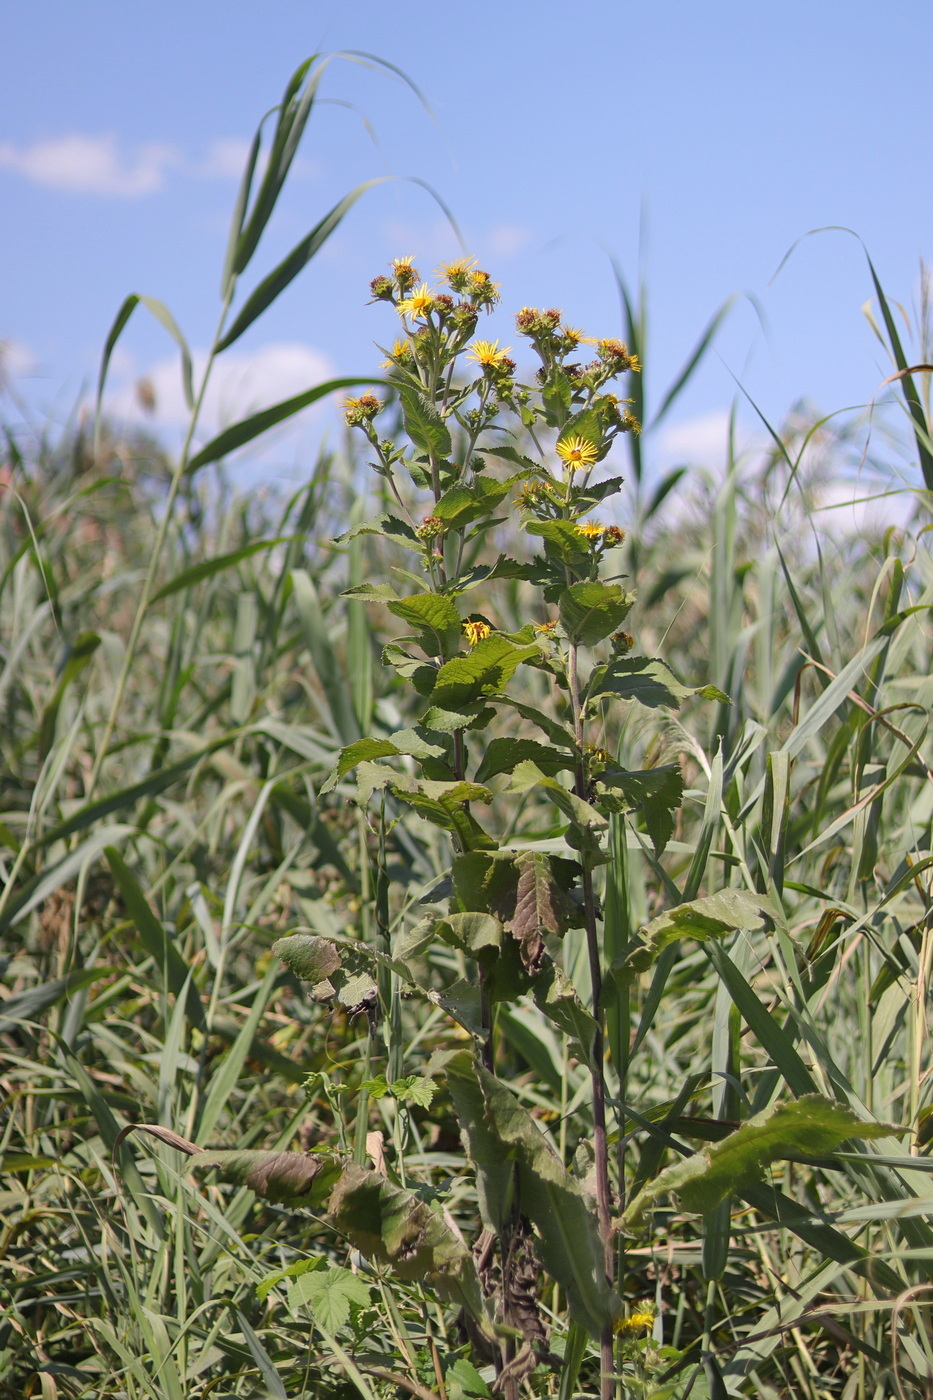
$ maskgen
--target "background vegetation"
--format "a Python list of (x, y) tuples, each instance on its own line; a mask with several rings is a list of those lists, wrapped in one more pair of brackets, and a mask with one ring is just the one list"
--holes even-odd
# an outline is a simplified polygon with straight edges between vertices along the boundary
[[(440, 943), (426, 951), (421, 974), (437, 1005), (392, 992), (403, 1061), (373, 1062), (369, 1020), (348, 994), (322, 1007), (270, 951), (281, 935), (305, 930), (378, 948), (405, 939), (451, 860), (447, 836), (408, 811), (387, 827), (325, 784), (344, 745), (416, 722), (417, 699), (380, 660), (394, 634), (381, 610), (346, 605), (343, 590), (390, 574), (399, 556), (382, 535), (332, 541), (382, 505), (377, 484), (349, 445), (320, 456), (296, 496), (282, 503), (221, 489), (224, 456), (276, 420), (263, 417), (169, 461), (156, 443), (103, 426), (47, 442), (9, 431), (0, 512), (0, 670), (4, 953), (0, 1394), (80, 1397), (485, 1395), (496, 1374), (457, 1314), (420, 1281), (371, 1264), (317, 1213), (190, 1171), (168, 1141), (118, 1138), (132, 1122), (161, 1125), (202, 1147), (365, 1150), (360, 1127), (380, 1132), (387, 1171), (473, 1243), (477, 1196), (442, 1067), (470, 1039), (442, 1002), (464, 959)], [(629, 767), (679, 763), (686, 787), (673, 836), (659, 859), (638, 816), (613, 823), (614, 859), (602, 893), (617, 952), (652, 919), (698, 897), (733, 890), (767, 896), (782, 917), (715, 942), (673, 941), (606, 1011), (614, 1063), (625, 1067), (617, 1184), (626, 1197), (771, 1104), (817, 1091), (888, 1135), (773, 1161), (705, 1212), (662, 1190), (626, 1241), (621, 1266), (626, 1317), (646, 1319), (620, 1332), (625, 1394), (851, 1397), (933, 1393), (930, 1050), (926, 1010), (933, 955), (930, 915), (929, 618), (933, 584), (921, 488), (933, 488), (927, 403), (871, 265), (878, 331), (892, 356), (906, 433), (883, 443), (795, 411), (751, 463), (729, 458), (720, 479), (651, 472), (651, 433), (627, 439), (624, 567), (640, 598), (631, 623), (640, 653), (660, 655), (690, 687), (713, 682), (732, 704), (687, 704), (669, 717), (631, 703), (617, 739)], [(493, 1066), (583, 1182), (593, 1127), (589, 1078), (551, 1021), (526, 999), (498, 1012)], [(281, 267), (236, 299), (313, 104), (320, 67), (296, 73), (271, 135), (269, 166), (235, 211), (215, 353), (220, 355), (311, 260), (359, 191), (323, 219)], [(869, 453), (917, 487), (915, 528), (881, 528), (831, 539), (814, 521), (821, 484), (854, 474)], [(598, 1394), (598, 1345), (570, 1321), (564, 1289), (543, 1292), (552, 1356), (521, 1382), (526, 1394)], [(497, 611), (518, 630), (529, 614), (528, 583), (499, 582)], [(583, 935), (571, 928), (563, 940), (566, 971), (586, 985)], [(515, 812), (515, 835), (558, 840), (531, 804)], [(637, 300), (626, 297), (629, 347), (638, 352), (646, 332)], [(138, 303), (131, 298), (118, 316), (104, 362)], [(182, 346), (183, 336), (163, 306), (147, 304)], [(396, 1092), (360, 1090), (382, 1073)]]

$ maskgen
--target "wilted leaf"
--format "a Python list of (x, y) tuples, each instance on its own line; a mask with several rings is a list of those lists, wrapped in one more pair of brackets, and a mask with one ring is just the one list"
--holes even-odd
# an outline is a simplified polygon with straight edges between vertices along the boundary
[(567, 1292), (572, 1316), (597, 1337), (613, 1316), (617, 1303), (606, 1282), (594, 1205), (568, 1172), (526, 1110), (504, 1085), (464, 1052), (456, 1057), (448, 1066), (448, 1083), (471, 1159), (476, 1167), (479, 1198), (485, 1225), (499, 1230), (511, 1209), (516, 1185), (522, 1211), (536, 1228), (538, 1252), (547, 1271)]
[(312, 1156), (300, 1153), (234, 1149), (200, 1152), (190, 1158), (189, 1165), (194, 1170), (218, 1169), (226, 1180), (248, 1187), (264, 1198), (277, 1202), (301, 1202), (316, 1207), (320, 1206), (328, 1196), (344, 1165), (342, 1160), (334, 1156)]
[(654, 1200), (667, 1193), (675, 1193), (685, 1209), (705, 1214), (714, 1209), (722, 1200), (761, 1180), (767, 1166), (777, 1160), (826, 1156), (850, 1138), (872, 1139), (908, 1131), (895, 1125), (861, 1120), (848, 1107), (813, 1093), (786, 1104), (774, 1105), (751, 1118), (722, 1141), (665, 1170), (638, 1195), (622, 1217), (623, 1225), (634, 1224)]
[(653, 964), (667, 945), (681, 938), (689, 938), (701, 942), (713, 938), (720, 938), (740, 930), (760, 930), (773, 918), (774, 911), (767, 898), (744, 890), (726, 889), (716, 894), (677, 905), (656, 918), (640, 930), (637, 938), (631, 941), (622, 958), (613, 963), (611, 970), (613, 976), (624, 985)]

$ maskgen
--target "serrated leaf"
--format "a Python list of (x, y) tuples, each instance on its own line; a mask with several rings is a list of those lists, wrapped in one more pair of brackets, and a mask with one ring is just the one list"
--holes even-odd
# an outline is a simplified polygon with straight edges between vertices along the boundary
[[(665, 663), (656, 658), (638, 657), (616, 658), (595, 673), (588, 688), (588, 702), (592, 703), (605, 696), (614, 696), (626, 700), (635, 700), (649, 708), (664, 707), (677, 710), (684, 699), (702, 692), (683, 685)], [(728, 698), (717, 691), (713, 698), (720, 698), (728, 704)], [(705, 693), (710, 687), (702, 687)]]
[(376, 535), (392, 539), (406, 547), (423, 553), (424, 544), (415, 531), (407, 522), (396, 516), (387, 513), (358, 525), (337, 538), (334, 543), (343, 544), (363, 535)]
[(530, 519), (524, 523), (525, 532), (530, 535), (542, 537), (545, 543), (545, 553), (548, 558), (571, 567), (577, 566), (590, 559), (590, 548), (587, 538), (573, 522), (564, 520), (541, 521)]
[(371, 951), (363, 944), (350, 941), (337, 945), (325, 938), (307, 934), (294, 934), (276, 941), (272, 949), (300, 979), (311, 982), (313, 1001), (328, 1003), (335, 1001), (354, 1014), (369, 1007), (376, 999), (377, 989), (375, 960)]
[(296, 1261), (283, 1269), (277, 1270), (263, 1277), (255, 1286), (258, 1300), (264, 1302), (268, 1294), (275, 1285), (287, 1279), (297, 1278), (306, 1273), (327, 1268), (327, 1262), (325, 1258), (318, 1256)]
[(343, 777), (360, 763), (386, 757), (405, 755), (422, 759), (443, 758), (447, 752), (442, 745), (431, 742), (415, 729), (398, 731), (386, 739), (364, 738), (343, 748), (340, 753), (337, 764), (328, 778), (322, 785), (320, 790), (323, 795), (332, 790)]
[(872, 1139), (908, 1131), (895, 1125), (859, 1119), (848, 1107), (814, 1093), (785, 1104), (776, 1104), (753, 1117), (726, 1138), (666, 1170), (640, 1192), (621, 1218), (624, 1225), (635, 1224), (649, 1205), (661, 1195), (675, 1192), (685, 1209), (706, 1214), (726, 1198), (761, 1180), (767, 1167), (776, 1160), (826, 1156), (850, 1138)]
[(309, 1306), (315, 1321), (326, 1331), (334, 1333), (344, 1326), (349, 1319), (351, 1304), (364, 1308), (370, 1301), (370, 1286), (357, 1274), (339, 1265), (331, 1265), (324, 1270), (308, 1271), (296, 1278), (289, 1290), (289, 1307), (295, 1314), (302, 1305)]
[(445, 521), (449, 527), (459, 530), (476, 520), (492, 513), (508, 493), (513, 484), (513, 480), (503, 481), (480, 476), (469, 486), (454, 486), (443, 494), (431, 510), (431, 514)]
[(501, 773), (512, 773), (518, 764), (526, 760), (532, 760), (540, 770), (552, 776), (560, 771), (574, 768), (574, 759), (571, 754), (530, 739), (494, 738), (488, 745), (482, 761), (476, 773), (476, 781), (485, 782)]
[(726, 889), (715, 894), (677, 905), (656, 918), (640, 930), (637, 938), (631, 941), (622, 958), (612, 964), (612, 975), (624, 985), (651, 966), (669, 944), (685, 937), (702, 942), (712, 938), (722, 938), (739, 930), (756, 931), (762, 929), (775, 915), (768, 898), (744, 890)]
[(558, 604), (561, 626), (569, 639), (586, 646), (592, 646), (620, 627), (635, 601), (635, 593), (627, 593), (620, 585), (603, 583), (598, 581), (588, 581), (571, 585), (559, 595)]
[(524, 792), (535, 786), (541, 787), (550, 800), (578, 827), (596, 832), (604, 830), (608, 824), (607, 819), (590, 804), (565, 788), (558, 780), (543, 773), (533, 761), (526, 760), (516, 766), (508, 789), (517, 792)]
[(460, 1386), (466, 1395), (481, 1397), (491, 1397), (492, 1393), (474, 1366), (465, 1358), (459, 1358), (445, 1371), (445, 1382), (449, 1389), (452, 1381)]
[(438, 670), (431, 701), (441, 709), (456, 710), (483, 697), (496, 695), (503, 689), (520, 664), (540, 655), (539, 646), (516, 646), (500, 634), (494, 634), (482, 640), (466, 655), (454, 657)]
[(451, 455), (451, 442), (450, 435), (440, 415), (434, 406), (426, 401), (423, 396), (407, 384), (398, 389), (407, 434), (414, 445), (423, 455), (446, 459)]
[(606, 805), (613, 806), (613, 800), (620, 800), (628, 808), (641, 808), (647, 829), (657, 855), (662, 853), (673, 832), (674, 814), (681, 806), (683, 795), (683, 776), (678, 764), (670, 764), (651, 769), (629, 772), (609, 769), (598, 776), (597, 797), (610, 797)]
[(455, 651), (459, 645), (461, 637), (461, 618), (452, 600), (448, 597), (432, 593), (425, 593), (392, 600), (387, 603), (390, 612), (418, 630), (420, 645), (428, 656), (446, 656)]
[(572, 909), (568, 911), (568, 898), (554, 879), (548, 857), (537, 852), (522, 852), (514, 858), (517, 880), (514, 911), (510, 923), (511, 933), (519, 942), (523, 964), (529, 972), (535, 972), (540, 967), (545, 951), (544, 934), (563, 935), (576, 911)]
[(366, 583), (354, 586), (343, 591), (342, 596), (355, 601), (388, 603), (397, 600), (398, 596), (394, 589), (389, 584), (370, 584)]

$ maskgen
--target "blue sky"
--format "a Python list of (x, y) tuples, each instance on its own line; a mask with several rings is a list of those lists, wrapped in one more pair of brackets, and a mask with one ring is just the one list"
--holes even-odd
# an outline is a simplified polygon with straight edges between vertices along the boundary
[[(377, 176), (416, 176), (433, 186), (459, 219), (468, 246), (503, 286), (503, 309), (555, 304), (590, 334), (618, 335), (621, 325), (611, 257), (633, 284), (645, 274), (651, 322), (646, 369), (648, 396), (657, 403), (708, 319), (727, 296), (739, 295), (712, 355), (654, 446), (661, 458), (708, 455), (739, 382), (767, 416), (778, 422), (796, 399), (807, 398), (825, 412), (870, 402), (890, 369), (860, 309), (873, 290), (858, 240), (837, 231), (805, 239), (772, 283), (787, 250), (812, 228), (844, 224), (862, 237), (889, 292), (914, 319), (921, 257), (933, 258), (933, 208), (926, 141), (932, 13), (928, 0), (785, 3), (777, 7), (742, 3), (474, 0), (467, 7), (423, 0), (274, 0), (162, 0), (154, 6), (110, 0), (2, 6), (0, 27), (5, 63), (0, 108), (0, 330), (15, 391), (31, 413), (64, 421), (93, 382), (104, 336), (125, 294), (137, 290), (165, 300), (195, 348), (208, 345), (217, 318), (219, 269), (244, 146), (298, 63), (312, 52), (362, 48), (400, 66), (424, 92), (433, 116), (392, 76), (344, 62), (331, 66), (300, 159), (255, 267), (265, 272), (355, 183)], [(421, 187), (396, 177), (370, 192), (279, 304), (239, 342), (210, 412), (215, 419), (297, 392), (329, 374), (374, 373), (394, 329), (389, 308), (365, 305), (369, 280), (395, 255), (414, 253), (424, 274), (458, 247), (438, 207)], [(114, 405), (130, 414), (135, 380), (151, 376), (167, 433), (178, 419), (180, 400), (170, 341), (138, 313), (114, 363)], [(303, 438), (274, 445), (269, 470), (292, 474), (328, 420), (325, 412), (305, 426)], [(487, 325), (507, 345), (516, 339), (506, 311)]]

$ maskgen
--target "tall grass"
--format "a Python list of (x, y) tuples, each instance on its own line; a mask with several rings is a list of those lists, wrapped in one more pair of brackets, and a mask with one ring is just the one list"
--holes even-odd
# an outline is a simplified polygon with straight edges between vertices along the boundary
[[(369, 1265), (315, 1215), (261, 1200), (249, 1188), (196, 1183), (170, 1145), (117, 1140), (131, 1122), (161, 1125), (202, 1146), (366, 1149), (365, 1130), (380, 1131), (389, 1168), (470, 1238), (476, 1201), (440, 1068), (465, 1035), (445, 1012), (444, 993), (466, 967), (451, 949), (413, 950), (411, 931), (450, 863), (444, 839), (411, 814), (395, 813), (390, 832), (321, 786), (340, 748), (373, 727), (388, 734), (413, 718), (410, 701), (380, 664), (380, 615), (346, 608), (341, 590), (386, 574), (397, 560), (378, 535), (330, 544), (360, 504), (358, 466), (347, 452), (321, 456), (290, 501), (211, 504), (203, 479), (253, 426), (168, 462), (154, 442), (122, 436), (103, 423), (93, 444), (80, 432), (55, 446), (10, 438), (8, 477), (0, 501), (0, 743), (3, 935), (0, 1394), (79, 1397), (484, 1395), (491, 1376), (451, 1307)], [(639, 928), (694, 897), (736, 889), (768, 896), (776, 919), (724, 942), (672, 941), (646, 975), (609, 979), (606, 1000), (619, 1214), (657, 1174), (774, 1104), (817, 1091), (891, 1132), (828, 1155), (776, 1162), (703, 1215), (662, 1194), (637, 1229), (618, 1238), (628, 1304), (655, 1303), (652, 1333), (634, 1341), (626, 1394), (854, 1397), (933, 1394), (929, 1306), (933, 1293), (933, 1091), (926, 1007), (933, 966), (929, 653), (933, 566), (919, 527), (832, 538), (814, 507), (817, 478), (852, 466), (851, 435), (794, 416), (751, 466), (730, 454), (717, 478), (690, 471), (654, 485), (649, 432), (628, 464), (633, 493), (625, 566), (640, 587), (640, 649), (659, 652), (690, 685), (713, 680), (733, 701), (662, 720), (633, 704), (612, 740), (631, 769), (676, 759), (686, 776), (686, 801), (662, 859), (638, 825), (618, 820), (603, 890), (608, 961), (620, 964)], [(396, 997), (395, 1061), (381, 1064), (365, 1017), (316, 1005), (269, 952), (279, 934), (304, 928), (417, 956), (438, 1000), (430, 1011)], [(498, 1014), (494, 1065), (584, 1181), (593, 1126), (588, 1076), (536, 1006), (525, 1001)], [(524, 1384), (533, 1395), (597, 1394), (598, 1357), (555, 1288), (543, 1296), (563, 1374), (541, 1365)], [(924, 396), (873, 268), (878, 330), (891, 351), (918, 487), (933, 451)], [(235, 214), (218, 355), (245, 317), (229, 308), (277, 193), (269, 175)], [(301, 69), (285, 97), (279, 171), (311, 110), (315, 69)], [(434, 1074), (436, 1094), (428, 1106), (360, 1090), (373, 1075)], [(563, 949), (568, 973), (585, 983), (586, 948), (572, 929)], [(542, 839), (541, 810), (516, 810), (515, 834)], [(243, 300), (253, 310), (285, 284), (291, 264)], [(528, 600), (518, 582), (497, 601), (522, 622)], [(644, 335), (644, 317), (628, 296), (629, 337)], [(685, 358), (687, 378), (716, 325)], [(105, 358), (135, 305), (124, 306)]]

